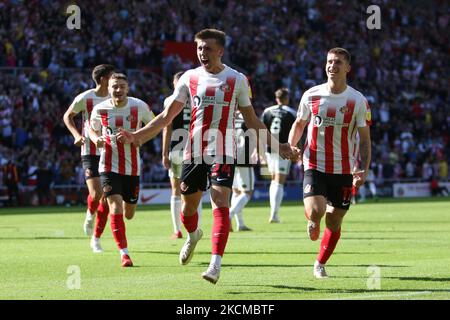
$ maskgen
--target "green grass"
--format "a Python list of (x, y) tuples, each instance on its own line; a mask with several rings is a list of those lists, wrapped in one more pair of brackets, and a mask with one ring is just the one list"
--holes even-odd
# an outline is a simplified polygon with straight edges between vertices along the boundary
[[(210, 257), (210, 234), (212, 217), (209, 209), (205, 209), (201, 225), (206, 235), (198, 245), (194, 259), (186, 267), (178, 264), (178, 254), (184, 240), (169, 240), (172, 229), (168, 206), (140, 207), (134, 219), (126, 222), (129, 247), (135, 268), (120, 268), (120, 260), (108, 224), (102, 243), (105, 253), (93, 254), (89, 247), (89, 239), (82, 234), (83, 208), (25, 208), (0, 210), (0, 299), (235, 299), (275, 300), (280, 299), (450, 299), (450, 201), (422, 198), (420, 201), (390, 201), (353, 205), (344, 221), (341, 240), (327, 267), (330, 279), (316, 280), (312, 278), (312, 268), (320, 243), (307, 239), (303, 207), (298, 203), (284, 203), (280, 213), (282, 224), (268, 224), (268, 203), (254, 204), (244, 210), (246, 222), (255, 231), (231, 233), (223, 263), (221, 279), (215, 286), (201, 279), (200, 275), (207, 267)], [(67, 289), (68, 266), (80, 267), (81, 289)], [(379, 266), (381, 279), (380, 289), (369, 290), (367, 286), (369, 266)]]

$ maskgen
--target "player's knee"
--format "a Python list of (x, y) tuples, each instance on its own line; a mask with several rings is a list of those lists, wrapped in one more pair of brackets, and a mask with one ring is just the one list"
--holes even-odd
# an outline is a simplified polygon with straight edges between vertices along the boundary
[(100, 191), (96, 190), (94, 190), (91, 194), (92, 199), (95, 201), (100, 201), (103, 195), (104, 194)]
[(187, 216), (191, 216), (194, 215), (197, 210), (197, 207), (194, 206), (189, 204), (183, 204), (182, 209), (183, 214)]
[(324, 213), (322, 209), (321, 211), (319, 207), (311, 207), (309, 208), (305, 208), (305, 215), (308, 220), (316, 220), (320, 219), (323, 215)]
[(132, 212), (125, 212), (125, 216), (127, 220), (131, 220), (134, 216), (134, 211), (130, 211)]
[(326, 220), (326, 224), (327, 228), (334, 232), (338, 231), (341, 227), (343, 219), (343, 217), (334, 214), (328, 213), (327, 212)]

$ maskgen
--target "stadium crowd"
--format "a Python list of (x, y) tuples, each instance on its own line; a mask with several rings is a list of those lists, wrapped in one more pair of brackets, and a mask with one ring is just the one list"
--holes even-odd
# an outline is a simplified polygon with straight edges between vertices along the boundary
[[(155, 113), (161, 112), (163, 98), (170, 94), (171, 78), (176, 71), (190, 68), (193, 64), (178, 57), (164, 55), (165, 40), (192, 42), (195, 32), (207, 26), (224, 30), (228, 34), (226, 63), (250, 76), (256, 112), (261, 115), (264, 108), (274, 104), (274, 91), (282, 86), (290, 88), (292, 105), (296, 109), (304, 90), (326, 81), (324, 54), (329, 48), (340, 46), (349, 50), (353, 55), (349, 84), (367, 96), (372, 109), (373, 171), (379, 180), (396, 178), (447, 179), (450, 156), (449, 129), (450, 117), (448, 53), (450, 49), (448, 36), (449, 18), (448, 2), (435, 0), (431, 4), (420, 1), (372, 1), (380, 6), (382, 14), (381, 30), (371, 30), (366, 27), (367, 5), (359, 1), (295, 1), (279, 0), (223, 1), (152, 1), (78, 1), (82, 17), (80, 30), (69, 30), (66, 26), (67, 15), (60, 2), (43, 0), (27, 1), (1, 1), (0, 9), (0, 165), (5, 166), (10, 160), (16, 163), (21, 185), (36, 184), (36, 170), (46, 168), (51, 172), (51, 184), (83, 183), (83, 176), (78, 149), (62, 121), (64, 111), (78, 93), (93, 86), (89, 72), (95, 64), (110, 63), (130, 76), (130, 94), (147, 102)], [(142, 148), (143, 170), (141, 177), (143, 182), (169, 181), (161, 161), (161, 143), (160, 136)], [(294, 163), (289, 179), (299, 178), (300, 167)]]

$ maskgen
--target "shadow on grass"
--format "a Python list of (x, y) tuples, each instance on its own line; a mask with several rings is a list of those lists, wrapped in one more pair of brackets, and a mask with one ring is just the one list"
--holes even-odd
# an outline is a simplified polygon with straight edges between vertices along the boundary
[[(381, 279), (405, 280), (408, 281), (423, 281), (442, 282), (448, 282), (450, 287), (450, 276), (449, 278), (429, 277), (394, 277), (382, 276)], [(344, 279), (367, 279), (367, 276), (334, 276), (331, 278)]]
[[(372, 294), (377, 293), (386, 293), (405, 292), (414, 294), (415, 293), (431, 292), (440, 293), (450, 293), (450, 289), (443, 289), (427, 288), (414, 290), (408, 289), (384, 289), (378, 290), (356, 289), (325, 289), (306, 287), (299, 286), (277, 285), (252, 285), (238, 284), (234, 287), (258, 287), (265, 288), (264, 290), (251, 292), (246, 290), (242, 292), (227, 292), (227, 294), (238, 295), (246, 295), (250, 293), (257, 294), (262, 294), (273, 293), (280, 294), (287, 293), (292, 294), (292, 291), (298, 291), (298, 293), (305, 292), (315, 292), (323, 294), (357, 294), (368, 293)], [(270, 292), (265, 289), (268, 288), (283, 290), (289, 290), (287, 291), (276, 291)]]
[(0, 240), (87, 240), (85, 239), (89, 240), (89, 238), (87, 237), (61, 237), (43, 236), (41, 237), (0, 237)]

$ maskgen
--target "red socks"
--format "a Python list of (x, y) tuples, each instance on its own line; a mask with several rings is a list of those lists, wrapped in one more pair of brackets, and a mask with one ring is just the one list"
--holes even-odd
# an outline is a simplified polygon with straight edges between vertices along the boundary
[(111, 214), (111, 227), (114, 239), (119, 249), (123, 249), (127, 248), (127, 243), (125, 226), (123, 218), (123, 214)]
[(197, 229), (198, 225), (198, 215), (197, 211), (194, 215), (190, 216), (185, 216), (181, 210), (180, 219), (181, 221), (188, 232), (188, 233), (192, 233), (193, 232)]
[(89, 211), (92, 215), (96, 212), (99, 205), (99, 201), (94, 201), (93, 198), (89, 195), (88, 194), (87, 201), (87, 206)]
[(319, 263), (324, 264), (328, 261), (329, 258), (332, 254), (336, 246), (341, 234), (341, 229), (333, 233), (330, 229), (326, 228), (321, 242), (320, 251), (317, 260)]
[(96, 238), (100, 238), (103, 232), (107, 222), (109, 213), (109, 207), (107, 201), (105, 200), (106, 201), (101, 201), (98, 207), (97, 212), (95, 227), (94, 235)]
[(224, 251), (226, 246), (229, 233), (230, 225), (229, 212), (229, 208), (225, 207), (220, 207), (222, 208), (217, 208), (213, 210), (213, 216), (214, 218), (212, 232), (212, 255), (218, 255), (223, 256)]

